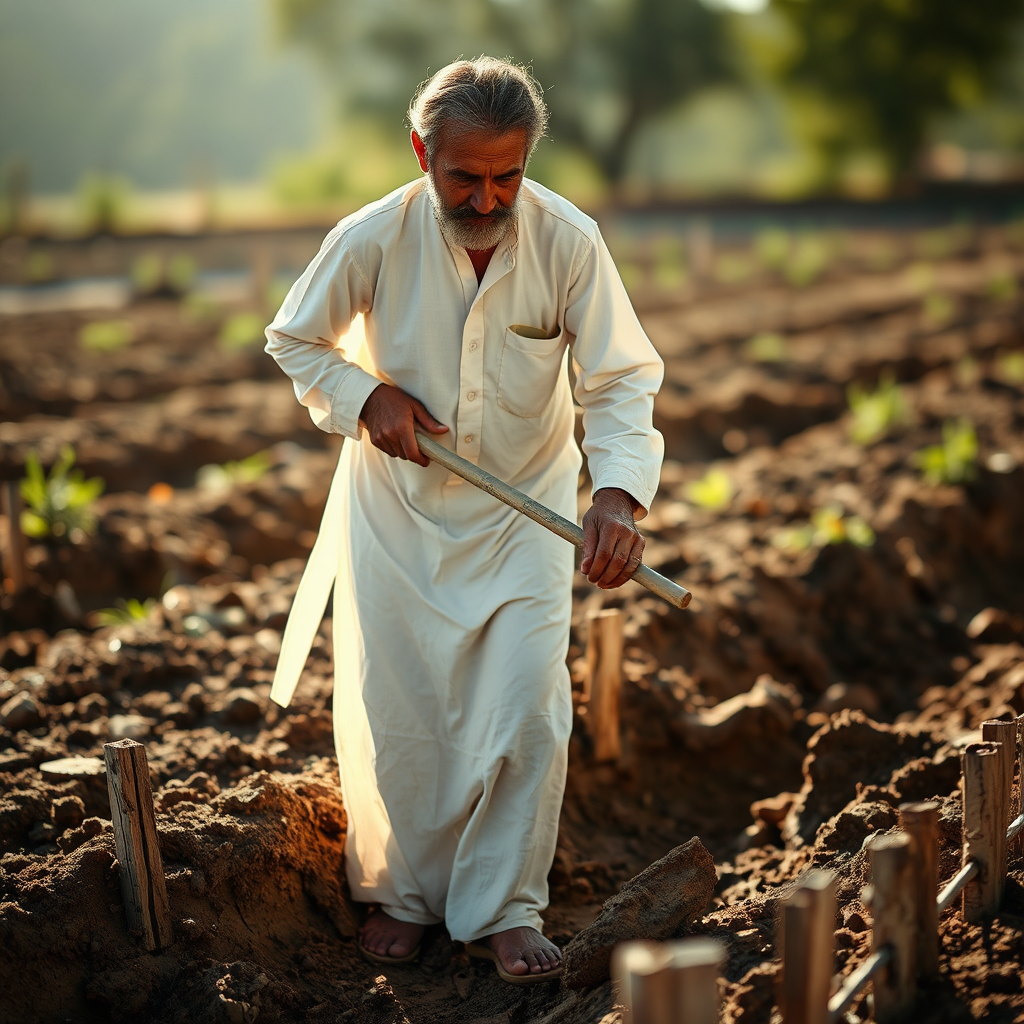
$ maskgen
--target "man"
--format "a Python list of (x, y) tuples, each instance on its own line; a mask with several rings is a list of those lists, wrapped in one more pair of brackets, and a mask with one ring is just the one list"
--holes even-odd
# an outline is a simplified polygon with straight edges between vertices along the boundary
[(421, 87), (410, 108), (411, 141), (424, 176), (340, 222), (292, 290), (267, 333), (267, 350), (294, 381), (297, 396), (320, 428), (347, 436), (318, 540), (292, 610), (272, 696), (287, 705), (334, 581), (335, 734), (348, 819), (346, 870), (353, 897), (374, 906), (359, 936), (363, 955), (383, 963), (416, 957), (425, 925), (443, 922), (472, 955), (489, 957), (509, 982), (546, 980), (559, 970), (561, 951), (540, 932), (565, 780), (572, 700), (565, 662), (571, 613), (572, 548), (517, 513), (426, 460), (416, 444), (415, 427), (574, 521), (580, 457), (573, 439), (574, 414), (566, 360), (571, 350), (595, 495), (583, 522), (586, 541), (581, 569), (600, 588), (620, 587), (639, 565), (644, 543), (634, 526), (655, 494), (664, 444), (651, 423), (663, 366), (637, 321), (597, 227), (571, 204), (523, 176), (527, 161), (546, 126), (546, 108), (529, 74), (503, 61), (481, 58), (448, 65)]

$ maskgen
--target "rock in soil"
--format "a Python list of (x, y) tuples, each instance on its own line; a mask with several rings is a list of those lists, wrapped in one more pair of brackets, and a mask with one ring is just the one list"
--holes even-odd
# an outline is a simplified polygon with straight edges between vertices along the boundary
[(717, 879), (713, 857), (695, 836), (653, 864), (623, 886), (620, 892), (606, 902), (596, 920), (573, 939), (564, 950), (563, 981), (567, 988), (578, 989), (594, 986), (608, 980), (612, 950), (618, 943), (635, 939), (664, 940), (680, 934), (704, 910), (714, 891)]

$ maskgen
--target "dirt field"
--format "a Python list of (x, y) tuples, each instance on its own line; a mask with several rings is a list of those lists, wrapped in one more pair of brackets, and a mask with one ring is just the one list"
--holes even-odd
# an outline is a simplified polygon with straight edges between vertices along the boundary
[[(668, 445), (661, 490), (644, 525), (648, 562), (694, 591), (691, 609), (677, 612), (633, 584), (608, 595), (577, 579), (570, 660), (577, 717), (547, 924), (552, 938), (566, 945), (629, 879), (696, 836), (713, 858), (717, 880), (711, 899), (685, 921), (647, 921), (648, 933), (713, 935), (726, 941), (722, 1021), (769, 1024), (773, 1013), (779, 902), (809, 865), (835, 870), (839, 880), (836, 974), (846, 975), (868, 956), (871, 915), (861, 901), (868, 834), (895, 828), (901, 801), (939, 799), (944, 881), (960, 861), (959, 751), (984, 719), (1024, 714), (1024, 246), (1010, 231), (970, 232), (938, 255), (910, 236), (857, 238), (809, 283), (793, 283), (767, 264), (745, 276), (668, 287), (654, 257), (636, 255), (630, 280), (639, 313), (668, 367), (655, 415)], [(340, 870), (346, 826), (331, 738), (329, 622), (321, 630), (294, 705), (282, 712), (268, 698), (282, 627), (324, 504), (339, 440), (317, 432), (261, 346), (218, 342), (230, 314), (165, 297), (138, 301), (122, 313), (43, 313), (0, 318), (0, 479), (21, 478), (30, 451), (48, 467), (70, 443), (85, 474), (106, 480), (94, 527), (29, 542), (27, 587), (0, 606), (0, 1021), (318, 1022), (486, 1024), (613, 1024), (621, 1019), (606, 968), (578, 948), (581, 986), (507, 987), (437, 928), (428, 932), (422, 962), (381, 972), (356, 955), (359, 908), (348, 901)], [(65, 756), (102, 757), (102, 743), (127, 735), (147, 743), (176, 942), (161, 954), (143, 953), (125, 927), (104, 778), (43, 772), (39, 766)], [(965, 926), (955, 908), (941, 918), (941, 979), (923, 991), (910, 1021), (1024, 1021), (1024, 860), (1016, 850), (1001, 915), (983, 926)], [(594, 765), (584, 702), (584, 616), (600, 606), (624, 609), (627, 635), (621, 763)], [(83, 347), (83, 327), (116, 319), (131, 344)], [(850, 411), (849, 385), (868, 397)], [(848, 1020), (870, 1018), (863, 998)]]

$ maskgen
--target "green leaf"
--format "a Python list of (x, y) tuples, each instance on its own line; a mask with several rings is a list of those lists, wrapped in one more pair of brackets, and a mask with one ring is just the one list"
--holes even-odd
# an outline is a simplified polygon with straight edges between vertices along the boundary
[(702, 479), (692, 482), (685, 488), (686, 497), (693, 503), (702, 508), (712, 511), (719, 511), (728, 506), (732, 500), (734, 493), (733, 485), (728, 475), (722, 469), (710, 469)]

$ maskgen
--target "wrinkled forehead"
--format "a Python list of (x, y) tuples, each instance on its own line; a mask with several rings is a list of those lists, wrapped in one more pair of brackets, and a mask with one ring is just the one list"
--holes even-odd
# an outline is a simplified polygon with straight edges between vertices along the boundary
[(457, 169), (475, 173), (507, 173), (513, 170), (525, 168), (528, 144), (526, 129), (517, 129), (506, 132), (496, 132), (482, 129), (447, 125), (441, 134), (433, 162), (439, 167), (448, 170)]

